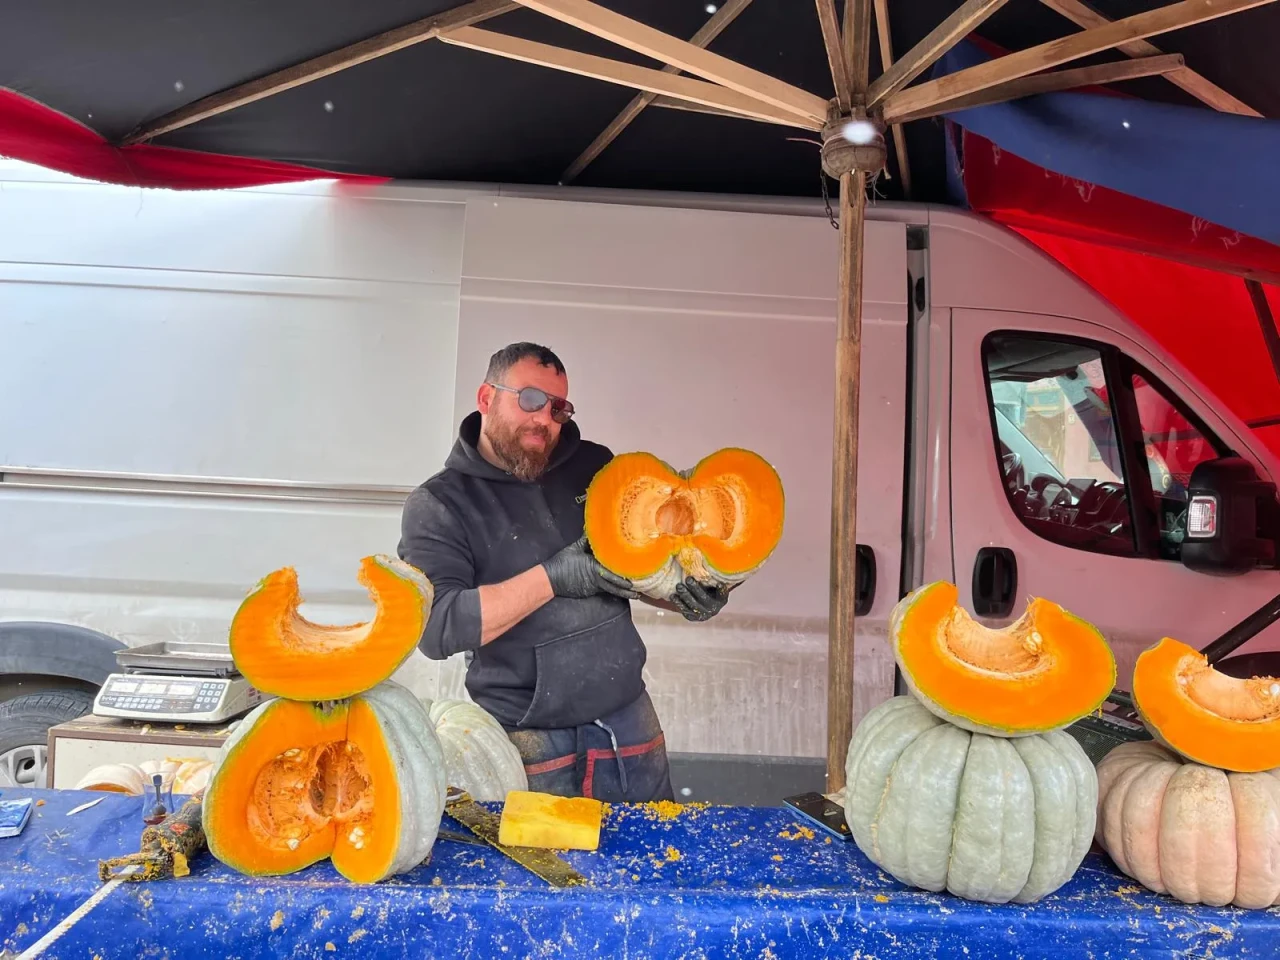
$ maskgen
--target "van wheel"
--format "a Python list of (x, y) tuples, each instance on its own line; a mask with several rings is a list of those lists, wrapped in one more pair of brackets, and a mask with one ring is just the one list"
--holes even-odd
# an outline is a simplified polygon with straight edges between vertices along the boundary
[(25, 694), (0, 703), (0, 786), (45, 788), (46, 784), (47, 735), (49, 727), (81, 717), (92, 710), (93, 695), (80, 690), (66, 689)]

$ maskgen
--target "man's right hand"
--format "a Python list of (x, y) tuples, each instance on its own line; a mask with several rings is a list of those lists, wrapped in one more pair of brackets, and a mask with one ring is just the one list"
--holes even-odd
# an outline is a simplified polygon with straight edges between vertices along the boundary
[(603, 592), (627, 599), (638, 599), (639, 595), (634, 589), (631, 581), (607, 570), (591, 555), (585, 535), (577, 541), (562, 549), (542, 564), (552, 588), (554, 596), (580, 599), (589, 597)]

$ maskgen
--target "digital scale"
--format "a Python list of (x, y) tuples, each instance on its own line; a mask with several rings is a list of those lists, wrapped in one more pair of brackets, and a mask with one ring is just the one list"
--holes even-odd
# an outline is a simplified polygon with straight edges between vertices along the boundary
[(93, 713), (98, 716), (186, 723), (221, 723), (239, 716), (269, 698), (253, 687), (236, 669), (228, 646), (219, 644), (164, 641), (116, 651), (115, 655), (122, 672), (112, 673), (102, 685), (94, 701)]

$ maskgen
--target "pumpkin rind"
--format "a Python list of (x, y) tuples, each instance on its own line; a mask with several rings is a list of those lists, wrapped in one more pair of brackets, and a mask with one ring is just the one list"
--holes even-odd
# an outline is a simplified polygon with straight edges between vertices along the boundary
[(1158, 742), (1191, 761), (1233, 772), (1259, 772), (1280, 766), (1280, 679), (1265, 676), (1239, 680), (1216, 672), (1200, 652), (1177, 640), (1165, 638), (1138, 656), (1133, 677), (1133, 698), (1143, 722)]
[(959, 604), (956, 585), (937, 581), (914, 590), (896, 605), (890, 617), (890, 643), (911, 694), (936, 716), (969, 731), (997, 737), (1020, 737), (1062, 729), (1099, 707), (1114, 687), (1117, 670), (1111, 648), (1098, 630), (1050, 601), (1033, 598), (1022, 618), (1004, 629), (992, 630), (974, 621)]
[(291, 567), (280, 568), (262, 579), (243, 601), (232, 621), (228, 641), (236, 667), (255, 688), (269, 695), (310, 702), (345, 699), (365, 691), (388, 679), (416, 648), (429, 617), (434, 594), (430, 581), (418, 569), (396, 558), (378, 554), (361, 560), (358, 576), (377, 608), (373, 621), (343, 626), (317, 625), (297, 614), (301, 599), (296, 571)]
[(443, 754), (425, 709), (409, 690), (388, 680), (357, 698), (325, 706), (282, 699), (267, 700), (248, 713), (225, 741), (214, 764), (203, 806), (203, 827), (213, 856), (242, 873), (258, 876), (289, 874), (326, 858), (351, 882), (372, 883), (411, 869), (429, 854), (438, 832), (446, 791)]
[(1095, 829), (1097, 778), (1081, 746), (1069, 735), (1059, 731), (1013, 739), (972, 733), (938, 718), (910, 696), (898, 696), (878, 705), (863, 718), (850, 743), (846, 766), (846, 819), (859, 849), (877, 865), (903, 883), (935, 892), (945, 890), (964, 898), (993, 903), (1030, 903), (1057, 889), (1073, 875), (1086, 854)]
[(583, 527), (594, 556), (604, 567), (631, 580), (637, 592), (659, 599), (670, 599), (676, 586), (687, 576), (707, 585), (729, 586), (743, 582), (760, 569), (780, 540), (784, 523), (785, 496), (777, 471), (756, 453), (739, 448), (724, 448), (702, 459), (692, 470), (680, 472), (650, 453), (640, 452), (618, 454), (595, 475), (587, 489)]
[(1098, 764), (1099, 795), (1096, 840), (1121, 871), (1154, 892), (1167, 894), (1185, 903), (1260, 909), (1280, 904), (1280, 769), (1248, 773), (1228, 772), (1186, 760), (1151, 741), (1124, 743), (1112, 749)]
[(528, 790), (527, 777), (521, 755), (499, 722), (479, 705), (467, 700), (423, 700), (443, 750), (448, 785), (463, 789), (476, 801), (502, 801), (511, 790)]

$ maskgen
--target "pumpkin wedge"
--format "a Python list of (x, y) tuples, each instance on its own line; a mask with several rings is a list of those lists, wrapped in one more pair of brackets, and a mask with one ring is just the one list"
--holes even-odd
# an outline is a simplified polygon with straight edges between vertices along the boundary
[(280, 699), (269, 700), (252, 710), (222, 745), (203, 802), (203, 826), (212, 854), (240, 873), (255, 876), (290, 874), (329, 857), (339, 873), (354, 883), (372, 883), (413, 868), (427, 857), (436, 839), (444, 805), (446, 786), (443, 754), (425, 708), (407, 688), (388, 681), (349, 701), (323, 705)]
[(1133, 677), (1133, 696), (1140, 715), (1155, 739), (1192, 762), (1226, 771), (1255, 773), (1280, 767), (1280, 677), (1232, 678), (1216, 671), (1198, 651), (1175, 639), (1165, 638), (1138, 656)]
[(786, 500), (780, 478), (771, 465), (753, 451), (727, 447), (708, 456), (687, 472), (680, 472), (651, 453), (636, 452), (617, 455), (595, 475), (587, 490), (584, 518), (585, 533), (594, 556), (604, 567), (631, 580), (638, 592), (659, 599), (669, 599), (680, 582), (688, 576), (706, 585), (729, 586), (746, 581), (768, 559), (782, 536)]
[(938, 582), (920, 587), (898, 603), (890, 617), (890, 638), (896, 660), (911, 692), (934, 715), (964, 729), (993, 736), (1018, 737), (1062, 729), (1099, 707), (1115, 686), (1116, 667), (1111, 648), (1096, 628), (1046, 599), (1032, 599), (1022, 617), (1005, 628), (991, 629), (975, 621), (958, 603), (958, 591), (954, 583)]
[(287, 566), (264, 577), (242, 602), (230, 625), (229, 645), (236, 667), (256, 689), (273, 696), (302, 701), (340, 700), (368, 690), (390, 677), (415, 648), (428, 621), (434, 594), (430, 581), (416, 568), (396, 558), (376, 554), (361, 560), (358, 576), (377, 608), (372, 621), (342, 626), (312, 624), (297, 612), (302, 601), (295, 569)]

